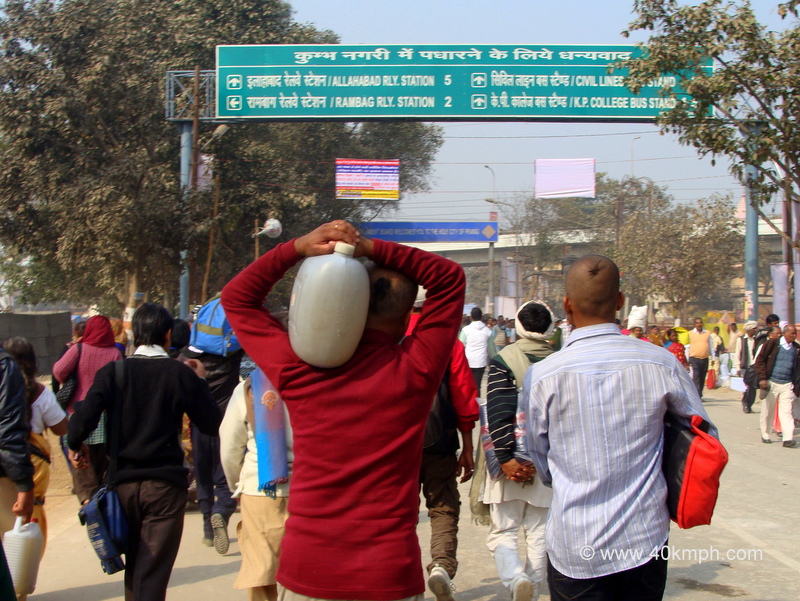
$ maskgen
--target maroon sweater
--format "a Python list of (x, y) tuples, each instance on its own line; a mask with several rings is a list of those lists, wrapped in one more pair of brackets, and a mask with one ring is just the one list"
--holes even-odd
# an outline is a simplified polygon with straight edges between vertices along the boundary
[(288, 408), (294, 435), (294, 460), (286, 527), (277, 579), (287, 589), (307, 596), (326, 599), (370, 599), (379, 601), (399, 599), (425, 592), (420, 553), (416, 532), (418, 516), (418, 479), (424, 430), (431, 403), (442, 377), (460, 325), (465, 289), (464, 273), (459, 265), (430, 253), (375, 239), (372, 260), (406, 274), (428, 290), (416, 332), (397, 344), (385, 333), (366, 329), (353, 358), (340, 368), (322, 369), (303, 363), (292, 350), (287, 331), (262, 307), (266, 294), (288, 269), (301, 259), (291, 242), (281, 244), (250, 265), (222, 290), (222, 304), (242, 346), (279, 390)]

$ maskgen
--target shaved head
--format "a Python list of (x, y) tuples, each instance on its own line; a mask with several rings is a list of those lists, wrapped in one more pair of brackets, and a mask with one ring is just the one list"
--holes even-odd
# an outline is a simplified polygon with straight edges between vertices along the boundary
[(368, 263), (367, 268), (369, 274), (371, 290), (369, 309), (369, 314), (378, 317), (399, 320), (404, 320), (413, 307), (417, 294), (418, 285), (406, 276), (396, 271), (373, 263)]
[(589, 318), (595, 318), (613, 321), (620, 297), (619, 290), (619, 271), (615, 263), (606, 257), (599, 255), (590, 255), (578, 259), (570, 268), (566, 277), (566, 295), (573, 312)]
[(418, 285), (406, 276), (394, 270), (370, 262), (366, 265), (370, 281), (370, 300), (366, 327), (383, 331), (399, 342), (404, 336), (418, 292)]

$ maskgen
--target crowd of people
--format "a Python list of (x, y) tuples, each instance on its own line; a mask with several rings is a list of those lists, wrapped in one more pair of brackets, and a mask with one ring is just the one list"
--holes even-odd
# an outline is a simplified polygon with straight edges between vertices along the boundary
[(800, 393), (800, 365), (794, 364), (799, 360), (796, 352), (800, 347), (796, 342), (796, 326), (783, 321), (775, 314), (768, 314), (762, 327), (754, 320), (745, 321), (740, 331), (736, 322), (726, 324), (727, 342), (722, 338), (720, 325), (714, 326), (711, 332), (705, 329), (701, 318), (694, 318), (694, 328), (688, 331), (678, 326), (661, 331), (656, 325), (651, 326), (649, 334), (645, 336), (643, 326), (628, 323), (628, 329), (621, 327), (621, 332), (648, 342), (665, 346), (692, 375), (698, 394), (702, 396), (705, 386), (712, 388), (721, 383), (731, 384), (731, 378), (741, 378), (745, 388), (742, 397), (743, 413), (751, 414), (757, 395), (763, 403), (760, 413), (761, 441), (770, 445), (772, 433), (780, 437), (783, 447), (792, 448), (797, 444), (793, 438), (795, 426), (800, 425), (800, 403), (795, 401)]
[[(54, 369), (54, 380), (72, 391), (62, 410), (53, 393), (37, 383), (30, 343), (7, 341), (0, 359), (0, 485), (9, 489), (2, 511), (30, 519), (37, 496), (29, 433), (48, 427), (62, 437), (79, 503), (85, 503), (105, 481), (117, 490), (129, 527), (125, 577), (125, 600), (163, 600), (181, 539), (189, 476), (184, 446), (191, 440), (198, 506), (203, 516), (202, 541), (222, 554), (228, 553), (228, 524), (239, 505), (242, 516), (237, 531), (242, 563), (235, 587), (247, 590), (249, 600), (307, 600), (422, 601), (426, 584), (438, 601), (454, 601), (460, 507), (458, 484), (471, 480), (469, 505), (475, 519), (487, 525), (487, 546), (513, 601), (535, 601), (547, 583), (552, 599), (607, 599), (661, 600), (666, 582), (666, 558), (651, 552), (666, 545), (669, 529), (665, 481), (660, 468), (664, 413), (710, 421), (700, 400), (709, 359), (732, 361), (735, 374), (755, 364), (760, 387), (776, 400), (784, 437), (792, 435), (784, 410), (799, 371), (785, 350), (798, 348), (790, 330), (756, 350), (750, 328), (726, 346), (697, 319), (693, 330), (646, 328), (644, 323), (617, 324), (615, 317), (624, 302), (617, 265), (603, 256), (578, 259), (568, 272), (562, 320), (542, 301), (527, 301), (511, 319), (486, 317), (477, 306), (463, 323), (464, 271), (453, 262), (420, 250), (365, 237), (346, 221), (334, 221), (269, 251), (226, 284), (219, 302), (240, 346), (227, 353), (210, 352), (189, 338), (190, 327), (157, 304), (145, 303), (132, 316), (132, 345), (126, 345), (122, 325), (97, 315), (78, 328)], [(284, 320), (263, 307), (268, 293), (289, 269), (304, 258), (331, 253), (340, 240), (356, 247), (355, 256), (369, 258), (370, 301), (365, 331), (353, 357), (339, 368), (322, 369), (307, 364), (294, 353)], [(416, 533), (420, 492), (425, 500), (431, 527), (431, 562), (423, 567)], [(579, 549), (632, 549), (625, 557), (580, 556)], [(240, 369), (247, 361), (258, 369), (241, 379)], [(525, 537), (527, 557), (519, 558), (519, 532)], [(480, 443), (473, 446), (473, 430), (480, 423)], [(181, 436), (188, 414), (190, 434)]]

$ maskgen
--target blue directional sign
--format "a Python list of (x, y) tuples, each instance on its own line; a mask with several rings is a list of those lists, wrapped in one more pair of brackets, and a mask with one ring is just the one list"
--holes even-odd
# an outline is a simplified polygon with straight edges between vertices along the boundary
[(499, 229), (496, 222), (370, 222), (361, 224), (361, 229), (365, 236), (396, 242), (414, 243), (429, 242), (497, 242)]

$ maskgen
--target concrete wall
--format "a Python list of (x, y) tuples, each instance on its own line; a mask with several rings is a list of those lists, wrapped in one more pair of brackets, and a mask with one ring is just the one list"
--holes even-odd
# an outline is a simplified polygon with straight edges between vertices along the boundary
[(0, 313), (0, 341), (12, 336), (19, 336), (27, 338), (33, 345), (37, 356), (38, 370), (40, 375), (49, 375), (65, 344), (71, 340), (71, 321), (69, 312), (56, 313), (21, 314), (17, 313)]

